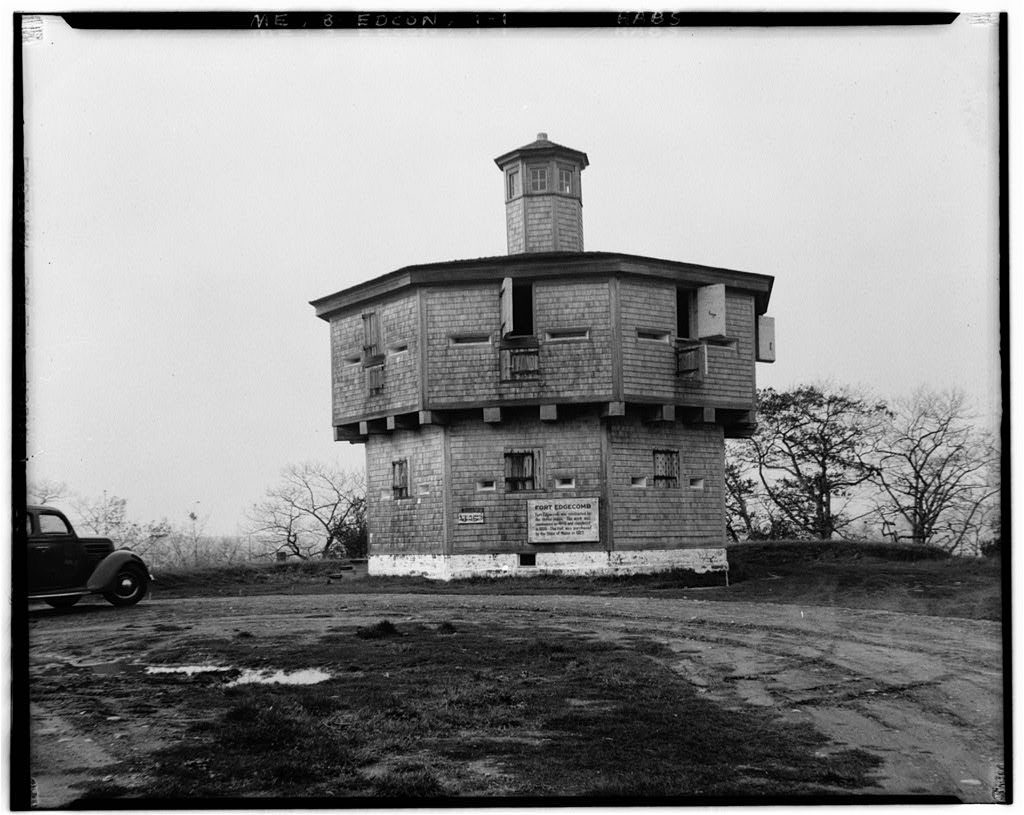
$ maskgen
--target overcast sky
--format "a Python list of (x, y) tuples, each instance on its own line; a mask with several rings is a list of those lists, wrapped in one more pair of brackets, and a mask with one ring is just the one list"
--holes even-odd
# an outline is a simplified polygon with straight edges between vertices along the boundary
[(183, 521), (192, 509), (209, 518), (208, 531), (229, 534), (286, 463), (317, 459), (360, 468), (364, 448), (332, 441), (328, 330), (308, 301), (409, 264), (505, 253), (502, 177), (492, 158), (547, 132), (552, 141), (587, 152), (591, 163), (582, 176), (586, 249), (640, 254), (773, 275), (778, 363), (758, 366), (758, 385), (780, 387), (824, 379), (870, 387), (886, 397), (906, 394), (919, 385), (963, 388), (991, 415), (998, 413), (997, 27), (961, 18), (951, 26), (911, 29), (505, 31), (439, 32), (112, 32), (71, 30), (59, 18), (44, 17), (44, 37), (24, 46), (28, 221), (29, 477), (64, 481), (79, 494), (124, 496), (133, 519)]

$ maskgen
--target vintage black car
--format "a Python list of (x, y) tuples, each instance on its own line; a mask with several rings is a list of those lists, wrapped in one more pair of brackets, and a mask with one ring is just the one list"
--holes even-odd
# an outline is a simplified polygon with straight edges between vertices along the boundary
[(28, 576), (28, 600), (41, 600), (56, 608), (71, 607), (87, 594), (100, 594), (115, 606), (130, 606), (140, 601), (147, 593), (152, 578), (147, 567), (139, 556), (126, 549), (116, 550), (111, 539), (96, 537), (79, 537), (63, 513), (49, 506), (28, 506), (26, 519)]

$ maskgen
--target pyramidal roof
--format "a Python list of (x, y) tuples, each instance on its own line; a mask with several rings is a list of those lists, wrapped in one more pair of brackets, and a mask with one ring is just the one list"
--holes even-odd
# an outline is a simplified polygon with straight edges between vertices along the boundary
[(585, 168), (590, 164), (586, 153), (550, 141), (545, 132), (539, 132), (535, 141), (510, 151), (496, 158), (495, 162), (500, 168), (511, 160), (526, 154), (537, 157), (554, 154), (559, 154), (573, 158), (581, 164), (581, 168)]

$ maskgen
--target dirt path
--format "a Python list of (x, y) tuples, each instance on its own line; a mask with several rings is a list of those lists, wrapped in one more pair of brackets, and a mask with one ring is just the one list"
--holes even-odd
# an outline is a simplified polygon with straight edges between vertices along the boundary
[[(140, 652), (187, 626), (191, 636), (208, 633), (212, 638), (239, 628), (256, 634), (286, 631), (314, 635), (340, 623), (363, 624), (381, 619), (510, 624), (522, 629), (581, 631), (612, 639), (640, 635), (660, 640), (676, 654), (668, 664), (700, 689), (725, 705), (754, 704), (769, 707), (787, 719), (811, 721), (836, 742), (836, 749), (860, 747), (885, 759), (874, 793), (953, 795), (968, 803), (1000, 800), (1002, 793), (1002, 680), (1000, 627), (997, 623), (834, 608), (591, 596), (343, 595), (151, 600), (127, 612), (99, 604), (86, 604), (65, 614), (33, 609), (30, 625), (32, 673), (76, 661), (99, 666), (124, 656), (126, 642), (138, 641)], [(38, 704), (33, 707), (33, 764), (41, 806), (59, 806), (73, 798), (74, 772), (103, 769), (114, 747), (95, 742), (73, 722)], [(161, 733), (148, 734), (155, 745)]]

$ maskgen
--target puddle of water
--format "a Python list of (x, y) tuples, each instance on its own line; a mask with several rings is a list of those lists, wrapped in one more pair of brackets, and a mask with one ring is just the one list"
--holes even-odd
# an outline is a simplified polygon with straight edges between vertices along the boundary
[(240, 676), (228, 683), (227, 686), (235, 686), (243, 684), (278, 684), (307, 685), (320, 683), (330, 678), (330, 674), (322, 670), (314, 668), (288, 672), (282, 670), (272, 671), (261, 669), (244, 669)]
[[(276, 684), (307, 685), (320, 683), (332, 677), (328, 672), (315, 668), (292, 671), (260, 669), (242, 669), (237, 677), (226, 683), (227, 687), (245, 684)], [(185, 666), (150, 666), (145, 669), (146, 674), (182, 674), (188, 676), (211, 673), (238, 673), (239, 669), (231, 667), (208, 665), (187, 665)]]
[(192, 666), (151, 666), (146, 668), (146, 674), (174, 674), (178, 673), (190, 676), (200, 673), (217, 672), (228, 672), (233, 668), (227, 667), (204, 665), (194, 665)]

